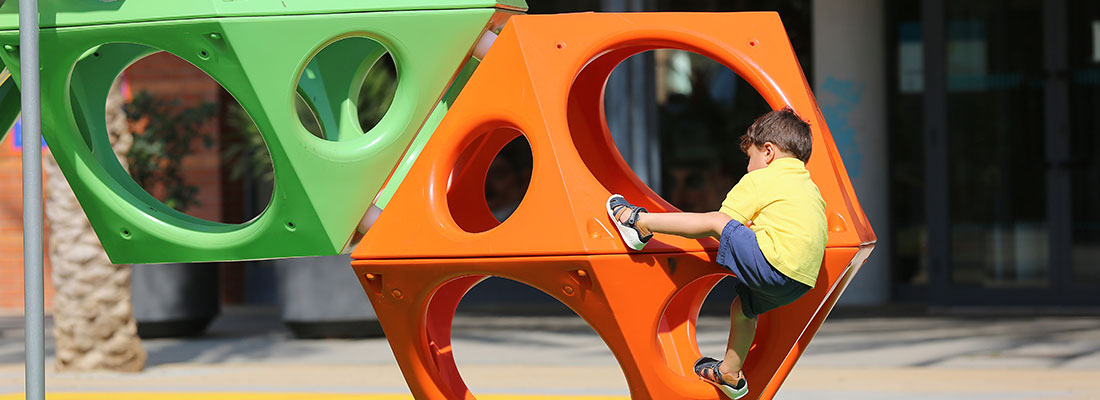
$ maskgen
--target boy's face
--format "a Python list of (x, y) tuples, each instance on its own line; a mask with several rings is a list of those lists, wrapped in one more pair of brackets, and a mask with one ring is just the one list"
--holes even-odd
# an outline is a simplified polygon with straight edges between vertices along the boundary
[(769, 142), (763, 146), (749, 145), (746, 151), (749, 158), (747, 169), (747, 172), (751, 172), (766, 167), (774, 157), (774, 153), (769, 147), (773, 145)]

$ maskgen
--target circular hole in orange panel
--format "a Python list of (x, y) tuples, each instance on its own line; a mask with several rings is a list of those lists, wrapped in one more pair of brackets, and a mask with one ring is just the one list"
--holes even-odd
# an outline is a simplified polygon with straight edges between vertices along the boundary
[[(603, 340), (582, 318), (556, 299), (527, 284), (501, 277), (489, 277), (466, 292), (457, 306), (451, 330), (450, 346), (441, 346), (441, 353), (453, 355), (455, 363), (467, 387), (474, 395), (490, 393), (543, 393), (549, 390), (558, 394), (611, 396), (625, 398), (630, 394), (625, 376), (613, 354)], [(567, 297), (558, 286), (558, 295)]]
[[(592, 61), (576, 78), (569, 94), (568, 121), (572, 135), (584, 162), (610, 192), (623, 194), (629, 201), (654, 211), (670, 211), (662, 200), (683, 211), (704, 212), (718, 209), (726, 194), (746, 172), (747, 157), (739, 148), (740, 137), (757, 117), (771, 110), (759, 92), (729, 67), (707, 56), (686, 50), (664, 49), (640, 52), (648, 47), (641, 46), (611, 51)], [(661, 198), (649, 199), (646, 185)]]
[(531, 147), (525, 136), (518, 130), (506, 126), (490, 130), (474, 139), (461, 154), (448, 179), (447, 199), (452, 218), (461, 229), (471, 233), (488, 231), (506, 221), (522, 202), (530, 182), (532, 164)]
[[(697, 280), (690, 286), (678, 293), (674, 297), (690, 298), (699, 292), (690, 290), (692, 285), (699, 289), (704, 289), (705, 298), (700, 305), (693, 335), (697, 346), (695, 349), (700, 355), (722, 360), (726, 351), (733, 322), (731, 318), (731, 306), (737, 295), (735, 287), (738, 281), (734, 276), (712, 275)], [(757, 316), (754, 337), (744, 361), (743, 370), (752, 379), (752, 375), (760, 373), (762, 367), (782, 360), (788, 353), (793, 342), (787, 341), (792, 333), (797, 337), (804, 327), (800, 322), (778, 319), (777, 315), (791, 305), (785, 305), (765, 312)], [(662, 317), (672, 319), (669, 310), (676, 310), (673, 300)], [(669, 349), (662, 348), (667, 355)], [(688, 377), (692, 376), (689, 370)]]
[(732, 301), (737, 297), (735, 287), (737, 280), (733, 277), (725, 277), (716, 283), (708, 293), (700, 308), (696, 332), (696, 339), (699, 351), (703, 355), (721, 359), (726, 350), (731, 324), (730, 314)]
[[(125, 43), (109, 43), (101, 46), (93, 53), (77, 62), (70, 85), (70, 91), (75, 102), (95, 101), (96, 95), (107, 91), (106, 104), (78, 104), (73, 111), (81, 135), (94, 153), (112, 151), (116, 154), (100, 154), (96, 159), (117, 178), (123, 188), (145, 203), (140, 209), (154, 216), (166, 217), (177, 211), (207, 221), (230, 223), (242, 223), (259, 215), (270, 202), (272, 182), (262, 176), (270, 176), (271, 162), (266, 145), (248, 114), (225, 88), (204, 71), (177, 55), (144, 45)], [(93, 80), (95, 70), (126, 67), (110, 83)], [(98, 106), (103, 114), (88, 112)], [(247, 152), (241, 151), (242, 143), (247, 144)], [(255, 176), (243, 172), (254, 171)]]
[[(663, 312), (656, 333), (659, 345), (669, 368), (675, 372), (689, 377), (694, 375), (692, 368), (694, 362), (701, 354), (721, 359), (723, 354), (729, 330), (729, 306), (734, 292), (731, 279), (723, 280), (724, 275), (717, 274), (700, 277), (677, 292), (670, 299)], [(717, 295), (707, 295), (713, 293)]]
[[(735, 290), (736, 278), (722, 274), (713, 274), (700, 277), (682, 288), (671, 297), (662, 314), (656, 333), (659, 345), (668, 367), (673, 371), (688, 377), (694, 377), (693, 364), (701, 355), (721, 360), (726, 352), (731, 326), (731, 305), (737, 296)], [(774, 325), (773, 310), (758, 316), (754, 340), (743, 368), (749, 374), (759, 364), (768, 362), (767, 357), (774, 357), (780, 353), (785, 355), (787, 350), (782, 348), (783, 343), (769, 341), (777, 332), (773, 329), (783, 329), (783, 322)], [(764, 346), (765, 350), (752, 350), (759, 345)], [(795, 326), (787, 325), (788, 329), (802, 329)]]

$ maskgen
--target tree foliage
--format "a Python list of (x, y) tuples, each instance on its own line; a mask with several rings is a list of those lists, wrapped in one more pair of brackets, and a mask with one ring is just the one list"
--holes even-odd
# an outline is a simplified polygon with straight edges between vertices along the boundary
[(215, 104), (207, 102), (191, 107), (180, 106), (180, 100), (155, 97), (147, 92), (141, 92), (123, 107), (134, 134), (133, 145), (127, 155), (130, 173), (136, 182), (168, 206), (180, 211), (199, 204), (197, 197), (198, 187), (185, 183), (182, 167), (184, 157), (194, 153), (196, 143), (209, 149), (214, 143), (208, 132), (209, 126), (216, 109)]

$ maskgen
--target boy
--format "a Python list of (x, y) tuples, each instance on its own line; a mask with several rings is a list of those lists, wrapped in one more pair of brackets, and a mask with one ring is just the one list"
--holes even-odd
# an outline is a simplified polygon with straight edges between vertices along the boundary
[(620, 195), (612, 195), (607, 202), (608, 212), (628, 246), (640, 251), (655, 232), (693, 238), (718, 237), (720, 241), (716, 262), (732, 270), (738, 281), (736, 285), (737, 297), (731, 305), (731, 328), (726, 353), (721, 361), (704, 356), (695, 363), (695, 372), (704, 380), (717, 386), (732, 399), (739, 399), (748, 393), (747, 381), (741, 371), (745, 356), (753, 340), (757, 315), (791, 302), (808, 292), (816, 283), (827, 238), (824, 202), (804, 165), (811, 155), (812, 141), (809, 125), (788, 107), (759, 116), (741, 138), (741, 148), (749, 157), (748, 172), (729, 192), (719, 211), (706, 213), (650, 213), (629, 203)]

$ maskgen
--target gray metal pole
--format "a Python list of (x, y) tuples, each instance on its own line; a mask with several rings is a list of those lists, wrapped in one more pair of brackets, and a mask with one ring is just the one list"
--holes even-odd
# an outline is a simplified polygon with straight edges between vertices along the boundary
[(19, 0), (21, 96), (23, 146), (22, 157), (24, 222), (24, 230), (25, 350), (26, 400), (45, 400), (44, 311), (43, 222), (42, 190), (40, 80), (38, 3), (34, 0)]

